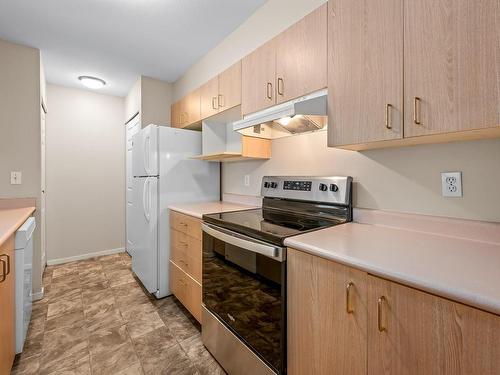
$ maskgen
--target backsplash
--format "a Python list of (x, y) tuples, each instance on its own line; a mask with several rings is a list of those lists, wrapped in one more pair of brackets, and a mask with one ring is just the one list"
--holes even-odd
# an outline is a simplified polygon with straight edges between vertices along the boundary
[[(354, 206), (356, 207), (462, 218), (476, 220), (500, 222), (500, 195), (497, 188), (500, 184), (500, 170), (497, 165), (500, 158), (500, 139), (419, 146), (358, 152), (330, 148), (326, 147), (326, 132), (309, 134), (273, 140), (271, 160), (264, 161), (248, 161), (223, 164), (223, 193), (228, 194), (260, 196), (260, 185), (263, 175), (351, 175), (354, 179)], [(441, 178), (439, 174), (444, 171), (462, 171), (463, 181), (463, 198), (445, 198), (441, 196)], [(250, 183), (245, 187), (245, 175), (250, 175)]]

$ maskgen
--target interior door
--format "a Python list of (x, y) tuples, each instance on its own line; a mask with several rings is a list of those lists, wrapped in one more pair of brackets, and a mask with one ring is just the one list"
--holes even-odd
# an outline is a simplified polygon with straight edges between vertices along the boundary
[(500, 2), (496, 0), (483, 0), (479, 2), (474, 0), (420, 0), (418, 1), (404, 1), (404, 75), (405, 107), (404, 134), (408, 137), (491, 127), (500, 125)]
[(335, 146), (403, 138), (403, 0), (393, 0), (367, 1), (363, 0), (329, 0), (328, 6), (328, 146)]
[(45, 104), (42, 98), (41, 111), (41, 121), (40, 125), (41, 145), (41, 185), (40, 208), (40, 232), (41, 240), (40, 238), (41, 258), (41, 272), (42, 276), (46, 265), (46, 108)]
[(127, 124), (126, 145), (126, 250), (131, 256), (134, 246), (133, 240), (131, 234), (132, 230), (131, 225), (132, 215), (132, 211), (134, 203), (133, 186), (132, 154), (133, 148), (133, 144), (132, 140), (134, 135), (140, 130), (140, 119), (138, 115), (133, 119)]
[(158, 182), (158, 177), (145, 177), (143, 178), (135, 178), (133, 187), (134, 195), (134, 200), (138, 203), (134, 206), (132, 220), (132, 235), (134, 243), (134, 250), (132, 256), (132, 269), (147, 290), (152, 293), (156, 292), (158, 288)]

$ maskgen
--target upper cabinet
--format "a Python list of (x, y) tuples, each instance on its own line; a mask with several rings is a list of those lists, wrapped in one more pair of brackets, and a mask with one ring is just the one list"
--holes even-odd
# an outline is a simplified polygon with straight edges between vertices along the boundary
[(257, 49), (242, 60), (242, 115), (254, 112), (267, 107), (271, 106), (276, 103), (275, 92), (276, 64), (276, 51), (275, 46), (276, 40), (273, 39)]
[(474, 0), (425, 0), (419, 1), (385, 0), (370, 2), (359, 0), (329, 0), (328, 31), (329, 145), (356, 150), (410, 144), (427, 143), (500, 136), (500, 51), (498, 41), (500, 37), (499, 4), (497, 0), (485, 0), (479, 7)]
[(321, 89), (327, 87), (327, 4), (324, 4), (278, 36), (276, 40), (276, 102), (281, 103)]
[(218, 103), (219, 111), (225, 111), (241, 104), (242, 88), (242, 68), (241, 61), (239, 61), (218, 75)]
[(375, 1), (353, 0), (330, 0), (328, 12), (329, 16), (328, 29), (328, 112), (329, 124), (328, 137), (330, 146), (347, 145), (391, 139), (403, 138), (403, 0), (385, 0)]
[(225, 110), (232, 108), (241, 104), (241, 61), (239, 61), (217, 76), (213, 78), (201, 87), (201, 118), (205, 119)]
[(324, 4), (272, 40), (257, 49), (242, 60), (242, 115), (248, 114), (271, 106), (327, 87), (327, 5)]
[(201, 129), (201, 104), (200, 102), (201, 88), (198, 88), (187, 95), (177, 102), (171, 105), (171, 126), (174, 127), (192, 129)]
[(404, 22), (405, 26), (404, 55), (405, 67), (404, 74), (405, 96), (405, 137), (410, 137), (492, 127), (500, 125), (500, 2), (496, 0), (484, 0), (479, 3), (473, 0), (421, 0), (404, 2)]

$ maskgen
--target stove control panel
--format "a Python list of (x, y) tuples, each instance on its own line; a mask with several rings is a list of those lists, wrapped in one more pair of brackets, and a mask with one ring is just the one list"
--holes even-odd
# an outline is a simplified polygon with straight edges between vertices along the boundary
[(318, 177), (296, 176), (265, 176), (262, 181), (261, 196), (268, 197), (297, 200), (332, 203), (344, 205), (351, 205), (351, 193), (352, 177)]

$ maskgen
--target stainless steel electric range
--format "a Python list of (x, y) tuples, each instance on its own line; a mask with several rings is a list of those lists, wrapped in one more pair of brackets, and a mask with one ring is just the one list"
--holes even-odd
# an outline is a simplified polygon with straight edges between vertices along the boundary
[(283, 242), (287, 237), (349, 222), (352, 217), (352, 177), (290, 177), (263, 177), (261, 192), (263, 199), (263, 208), (203, 215), (203, 297), (202, 336), (204, 344), (229, 374), (286, 374), (286, 249)]

